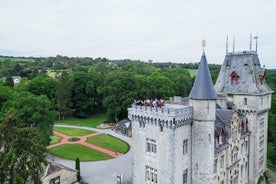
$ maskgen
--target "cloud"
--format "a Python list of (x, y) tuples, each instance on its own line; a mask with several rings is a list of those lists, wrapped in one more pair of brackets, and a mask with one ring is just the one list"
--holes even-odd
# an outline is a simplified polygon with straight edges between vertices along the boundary
[(259, 55), (262, 63), (266, 63), (267, 67), (276, 67), (273, 61), (276, 56), (274, 51), (275, 41), (276, 24), (272, 19), (276, 13), (273, 9), (276, 5), (274, 1), (247, 0), (243, 1), (234, 0), (229, 2), (217, 0), (208, 1), (204, 0), (171, 0), (150, 0), (99, 0), (87, 1), (59, 0), (37, 1), (33, 0), (21, 1), (17, 0), (13, 1), (3, 0), (0, 4), (0, 54), (5, 55), (5, 50), (26, 55), (47, 56), (61, 55), (76, 56), (105, 57), (112, 59), (117, 58), (125, 58), (146, 60), (151, 59), (157, 62), (161, 61), (182, 62), (198, 62), (202, 51), (201, 40), (206, 38), (207, 42), (206, 51), (209, 63), (222, 63), (225, 53), (225, 44), (226, 36), (229, 35), (230, 48), (234, 37), (236, 41), (236, 50), (249, 50), (249, 33), (259, 34)]

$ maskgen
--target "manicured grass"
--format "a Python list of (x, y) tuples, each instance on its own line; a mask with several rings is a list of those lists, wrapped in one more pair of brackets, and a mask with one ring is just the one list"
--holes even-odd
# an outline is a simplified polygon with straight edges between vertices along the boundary
[(79, 157), (80, 161), (93, 161), (110, 159), (113, 158), (101, 152), (91, 149), (79, 144), (73, 144), (71, 145), (63, 145), (56, 147), (53, 148), (49, 150), (50, 153), (59, 157), (65, 158), (67, 159), (74, 160)]
[(53, 135), (52, 137), (51, 135), (51, 140), (50, 144), (54, 144), (58, 143), (61, 139), (61, 137)]
[(70, 136), (81, 136), (90, 134), (95, 133), (95, 131), (89, 130), (80, 129), (72, 128), (58, 127), (54, 127), (54, 130)]
[(65, 120), (57, 120), (56, 119), (55, 124), (62, 124), (69, 125), (82, 126), (95, 128), (99, 125), (105, 122), (107, 118), (107, 114), (105, 113), (99, 113), (101, 114), (97, 114), (90, 116), (92, 117), (84, 118), (77, 118), (72, 116), (68, 117), (65, 117)]
[(187, 69), (189, 72), (192, 78), (193, 77), (197, 74), (197, 69)]
[(90, 137), (88, 138), (88, 142), (92, 144), (94, 144), (101, 147), (108, 149), (112, 151), (114, 151), (122, 153), (126, 153), (129, 149), (129, 145), (123, 141), (112, 136), (105, 134), (101, 134), (96, 136)]

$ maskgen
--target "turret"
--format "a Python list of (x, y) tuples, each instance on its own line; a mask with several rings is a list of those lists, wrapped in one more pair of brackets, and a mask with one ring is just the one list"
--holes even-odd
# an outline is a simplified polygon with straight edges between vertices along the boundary
[(214, 180), (214, 126), (215, 118), (216, 102), (217, 96), (213, 86), (210, 74), (206, 57), (205, 52), (203, 51), (196, 78), (192, 89), (189, 96), (190, 105), (193, 106), (193, 114), (192, 137), (192, 183), (203, 184), (211, 184), (215, 183)]

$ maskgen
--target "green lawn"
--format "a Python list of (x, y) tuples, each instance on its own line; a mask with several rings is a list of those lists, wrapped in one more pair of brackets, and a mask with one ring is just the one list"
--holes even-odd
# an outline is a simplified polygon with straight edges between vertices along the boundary
[(88, 142), (96, 145), (110, 150), (115, 151), (122, 153), (126, 153), (129, 149), (129, 145), (123, 141), (116, 138), (112, 136), (105, 134), (101, 134), (96, 136), (90, 137), (88, 138)]
[(28, 58), (24, 58), (20, 57), (22, 58), (18, 57), (7, 57), (9, 56), (6, 57), (0, 56), (0, 61), (4, 61), (7, 60), (11, 62), (14, 62), (25, 63), (34, 61), (34, 59)]
[(197, 69), (187, 69), (189, 72), (192, 78), (193, 77), (197, 74)]
[(72, 160), (74, 160), (79, 157), (80, 161), (93, 161), (110, 159), (113, 158), (101, 152), (91, 149), (79, 144), (73, 144), (71, 145), (63, 145), (50, 149), (49, 152), (54, 155), (64, 158)]
[(80, 129), (72, 128), (58, 127), (54, 127), (54, 130), (70, 136), (81, 136), (90, 134), (95, 133), (95, 131), (89, 130)]
[(62, 124), (69, 125), (82, 126), (95, 128), (99, 125), (106, 121), (107, 118), (107, 114), (105, 113), (99, 113), (101, 114), (97, 114), (90, 116), (92, 117), (86, 118), (77, 118), (72, 116), (70, 117), (66, 117), (65, 120), (57, 120), (56, 119), (55, 124)]
[(52, 137), (51, 135), (51, 140), (50, 144), (54, 144), (58, 143), (61, 139), (61, 137), (53, 135)]

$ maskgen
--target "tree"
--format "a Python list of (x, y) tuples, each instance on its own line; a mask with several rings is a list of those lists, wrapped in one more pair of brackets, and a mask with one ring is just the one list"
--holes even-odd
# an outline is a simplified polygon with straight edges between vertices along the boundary
[(181, 68), (176, 68), (170, 69), (166, 68), (168, 69), (164, 69), (161, 71), (163, 75), (165, 75), (168, 79), (172, 81), (173, 83), (172, 87), (175, 92), (175, 95), (179, 96), (184, 97), (188, 96), (192, 87), (192, 79), (188, 70)]
[(69, 111), (72, 103), (71, 100), (71, 93), (69, 80), (69, 76), (67, 72), (63, 71), (61, 74), (56, 77), (56, 91), (55, 93), (56, 101), (59, 113), (59, 120), (61, 119), (61, 115), (63, 120), (64, 120), (64, 117), (65, 113)]
[(51, 141), (50, 136), (52, 135), (54, 119), (55, 119), (56, 113), (53, 109), (52, 105), (48, 98), (44, 95), (36, 96), (28, 92), (20, 92), (12, 95), (12, 96), (8, 101), (4, 103), (2, 110), (2, 114), (8, 113), (10, 109), (14, 109), (14, 112), (16, 116), (20, 119), (24, 127), (33, 127), (38, 129), (44, 144), (44, 145), (48, 145)]
[(78, 172), (77, 173), (77, 180), (79, 183), (81, 179), (80, 170), (80, 162), (79, 158), (77, 158), (76, 157), (75, 168)]
[(11, 88), (7, 86), (1, 86), (0, 84), (0, 110), (2, 106), (4, 102), (5, 102), (11, 97), (12, 93), (13, 93), (12, 88)]
[(14, 82), (12, 77), (10, 76), (8, 76), (5, 81), (5, 85), (10, 87), (14, 87)]
[(94, 108), (95, 101), (96, 91), (94, 84), (92, 75), (88, 73), (82, 72), (74, 72), (70, 77), (70, 86), (72, 93), (72, 101), (73, 107), (75, 110), (75, 116), (83, 118), (87, 117), (93, 112)]
[(175, 92), (173, 86), (174, 85), (172, 81), (165, 76), (157, 72), (154, 73), (148, 77), (148, 80), (150, 84), (151, 94), (151, 98), (163, 99), (167, 99), (175, 95)]
[(43, 145), (38, 132), (37, 129), (31, 128), (23, 128), (22, 125), (13, 110), (10, 110), (1, 118), (0, 123), (0, 133), (1, 131), (0, 142), (1, 153), (0, 162), (0, 183), (7, 183), (11, 184), (16, 183), (27, 183), (27, 181), (32, 181), (35, 183), (41, 183), (40, 178), (43, 172), (43, 165), (47, 165), (47, 161), (45, 157), (46, 151), (45, 147), (41, 146)]
[(103, 104), (107, 111), (109, 117), (109, 121), (117, 121), (127, 117), (127, 109), (133, 102), (138, 97), (140, 84), (139, 86), (136, 78), (135, 77), (134, 73), (130, 72), (118, 71), (114, 71), (116, 72), (109, 73), (106, 78), (104, 82), (104, 85), (99, 90), (100, 93), (103, 94)]
[(55, 104), (55, 81), (53, 78), (46, 76), (39, 76), (34, 78), (28, 83), (27, 84), (27, 90), (32, 93), (39, 96), (40, 95), (46, 95), (52, 103), (53, 104)]

